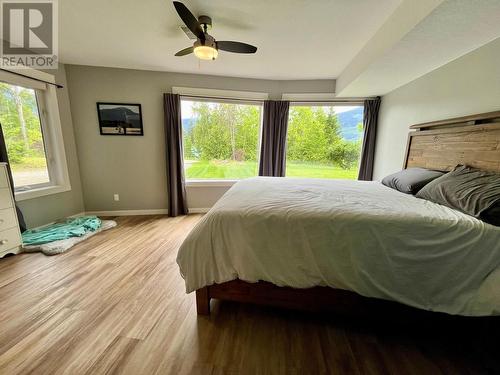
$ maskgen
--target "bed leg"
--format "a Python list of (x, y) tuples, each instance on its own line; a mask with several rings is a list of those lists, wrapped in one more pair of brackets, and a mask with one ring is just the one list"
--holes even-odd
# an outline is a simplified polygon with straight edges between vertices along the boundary
[(204, 287), (196, 290), (196, 301), (197, 311), (198, 315), (209, 315), (210, 313), (210, 299), (209, 294), (208, 287)]

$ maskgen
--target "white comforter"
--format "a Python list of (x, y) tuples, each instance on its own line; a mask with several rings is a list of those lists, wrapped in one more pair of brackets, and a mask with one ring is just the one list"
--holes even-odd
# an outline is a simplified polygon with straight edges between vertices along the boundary
[(238, 182), (226, 193), (190, 233), (179, 250), (177, 261), (189, 292), (208, 285), (239, 279), (250, 282), (267, 281), (279, 286), (302, 288), (325, 286), (350, 290), (365, 296), (382, 298), (429, 310), (465, 315), (500, 315), (500, 229), (454, 210), (392, 190), (377, 182), (299, 179), (259, 177)]

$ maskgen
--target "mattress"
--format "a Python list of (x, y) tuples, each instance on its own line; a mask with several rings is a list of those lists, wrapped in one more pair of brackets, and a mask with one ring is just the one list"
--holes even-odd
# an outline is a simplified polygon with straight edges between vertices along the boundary
[(237, 182), (200, 221), (187, 237), (179, 249), (177, 261), (188, 292), (210, 285), (240, 279), (248, 282), (267, 281), (279, 286), (302, 288), (325, 286), (353, 291), (364, 296), (391, 300), (426, 310), (471, 316), (500, 315), (500, 229), (455, 210), (393, 190), (377, 182), (258, 177)]

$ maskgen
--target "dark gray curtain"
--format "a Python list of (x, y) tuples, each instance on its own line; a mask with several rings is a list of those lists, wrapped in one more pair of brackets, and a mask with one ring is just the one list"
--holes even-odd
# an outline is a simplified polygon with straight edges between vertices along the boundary
[(173, 217), (188, 213), (186, 197), (185, 180), (184, 174), (183, 159), (181, 113), (180, 95), (174, 94), (167, 94), (164, 94), (165, 135), (166, 139), (167, 178), (168, 210), (169, 216)]
[(364, 105), (364, 109), (363, 128), (364, 132), (360, 167), (359, 171), (358, 180), (365, 180), (370, 181), (373, 177), (373, 170), (375, 151), (376, 136), (378, 120), (378, 116), (381, 100), (379, 96), (378, 98), (365, 100)]
[[(13, 196), (15, 197), (14, 192), (14, 184), (10, 167), (7, 150), (6, 143), (4, 137), (3, 130), (0, 123), (0, 162), (4, 162), (7, 163), (7, 167), (8, 177), (10, 181), (10, 184)], [(26, 226), (23, 214), (19, 208), (16, 203), (16, 210), (19, 224), (21, 232), (26, 231)]]
[(259, 171), (259, 176), (267, 176), (284, 177), (285, 173), (286, 151), (286, 139), (288, 123), (289, 101), (264, 101), (263, 123)]

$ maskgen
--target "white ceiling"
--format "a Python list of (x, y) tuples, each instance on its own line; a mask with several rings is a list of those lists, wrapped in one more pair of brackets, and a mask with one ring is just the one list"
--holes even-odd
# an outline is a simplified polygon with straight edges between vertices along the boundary
[(210, 34), (219, 40), (236, 40), (256, 45), (259, 49), (255, 55), (240, 55), (222, 52), (216, 61), (200, 61), (193, 56), (173, 57), (174, 53), (192, 44), (178, 27), (182, 24), (170, 0), (60, 0), (59, 5), (59, 56), (63, 63), (192, 73), (268, 79), (329, 79), (338, 77), (345, 68), (393, 12), (402, 0), (213, 0), (209, 1), (193, 0), (184, 0), (185, 5), (197, 16), (210, 15), (214, 24)]

